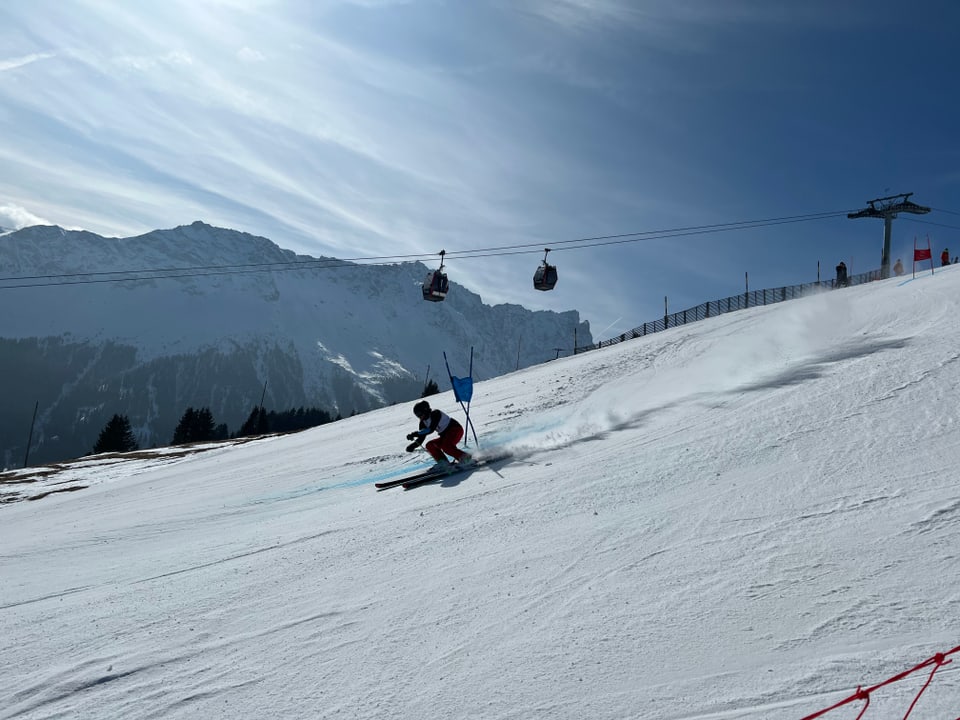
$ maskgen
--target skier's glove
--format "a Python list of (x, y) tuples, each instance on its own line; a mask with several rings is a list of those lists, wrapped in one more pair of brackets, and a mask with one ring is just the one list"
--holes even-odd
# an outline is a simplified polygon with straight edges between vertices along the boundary
[(416, 432), (410, 432), (406, 437), (407, 440), (414, 440), (420, 435)]
[(419, 447), (419, 443), (417, 442), (412, 442), (406, 447), (406, 451), (409, 452), (413, 452)]

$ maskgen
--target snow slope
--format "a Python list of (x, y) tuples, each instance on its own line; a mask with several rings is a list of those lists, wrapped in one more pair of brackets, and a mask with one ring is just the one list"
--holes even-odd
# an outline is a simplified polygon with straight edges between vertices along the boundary
[[(511, 448), (514, 458), (416, 490), (375, 492), (372, 483), (424, 465), (425, 456), (404, 454), (404, 434), (415, 425), (409, 403), (346, 419), (311, 431), (180, 455), (87, 465), (71, 470), (86, 489), (0, 506), (0, 593), (6, 670), (0, 674), (0, 718), (801, 718), (958, 645), (960, 506), (957, 388), (960, 383), (960, 268), (907, 280), (895, 279), (728, 315), (478, 383), (472, 412), (485, 452)], [(914, 720), (960, 716), (960, 676), (952, 663), (939, 670), (910, 717)], [(874, 695), (865, 720), (903, 717), (926, 674), (888, 685)], [(832, 712), (827, 718), (856, 718), (856, 703)], [(433, 403), (452, 412), (457, 407), (447, 392)]]

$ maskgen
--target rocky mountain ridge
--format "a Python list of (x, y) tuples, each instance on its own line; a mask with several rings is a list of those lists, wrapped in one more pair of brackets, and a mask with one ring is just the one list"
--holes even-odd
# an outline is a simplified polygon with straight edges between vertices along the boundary
[(167, 444), (186, 406), (207, 407), (234, 432), (263, 397), (267, 410), (317, 406), (334, 414), (348, 415), (418, 397), (430, 369), (430, 377), (447, 389), (442, 352), (447, 351), (455, 373), (466, 371), (471, 346), (474, 350), (474, 376), (478, 381), (553, 358), (555, 348), (591, 343), (589, 325), (575, 312), (531, 311), (516, 305), (486, 306), (478, 295), (454, 283), (444, 303), (423, 303), (420, 286), (429, 270), (424, 264), (367, 265), (294, 254), (263, 237), (197, 223), (129, 238), (106, 238), (92, 233), (47, 226), (24, 228), (0, 237), (0, 293), (8, 309), (0, 318), (0, 374), (7, 386), (7, 407), (0, 415), (0, 464), (14, 468), (24, 461), (33, 410), (38, 409), (30, 449), (30, 464), (72, 458), (90, 451), (100, 430), (114, 413), (126, 414), (142, 447)]

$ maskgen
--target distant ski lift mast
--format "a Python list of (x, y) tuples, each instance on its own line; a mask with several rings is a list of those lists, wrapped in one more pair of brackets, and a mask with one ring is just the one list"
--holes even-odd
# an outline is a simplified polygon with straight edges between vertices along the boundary
[(870, 200), (868, 202), (869, 207), (847, 215), (848, 219), (855, 219), (867, 217), (884, 218), (884, 239), (881, 262), (881, 278), (886, 279), (890, 277), (890, 258), (892, 227), (892, 222), (899, 212), (907, 212), (915, 214), (925, 214), (930, 212), (931, 208), (919, 205), (909, 200), (913, 192), (904, 194)]

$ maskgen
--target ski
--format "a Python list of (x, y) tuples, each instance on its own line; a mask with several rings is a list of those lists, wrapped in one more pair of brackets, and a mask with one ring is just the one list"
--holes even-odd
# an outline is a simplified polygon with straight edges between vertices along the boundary
[(412, 478), (408, 479), (402, 483), (402, 489), (407, 490), (420, 485), (442, 480), (448, 477), (456, 475), (462, 472), (467, 468), (459, 469), (454, 468), (451, 471), (442, 473), (433, 473), (424, 477)]
[(463, 473), (483, 468), (492, 463), (502, 460), (507, 459), (509, 455), (502, 455), (479, 460), (474, 464), (464, 467), (460, 467), (454, 464), (452, 470), (444, 473), (434, 473), (425, 477), (410, 478), (402, 484), (403, 489), (406, 490), (425, 484), (457, 475)]
[(504, 455), (481, 460), (466, 467), (458, 467), (455, 463), (449, 471), (444, 472), (432, 470), (428, 470), (401, 478), (378, 482), (374, 484), (377, 491), (400, 486), (406, 490), (435, 480), (439, 480), (465, 472), (481, 468), (496, 461), (505, 459), (510, 456)]
[(434, 475), (440, 475), (442, 474), (431, 470), (427, 470), (415, 474), (399, 478), (374, 483), (375, 488), (379, 491), (380, 490), (386, 489), (399, 486), (406, 482)]

